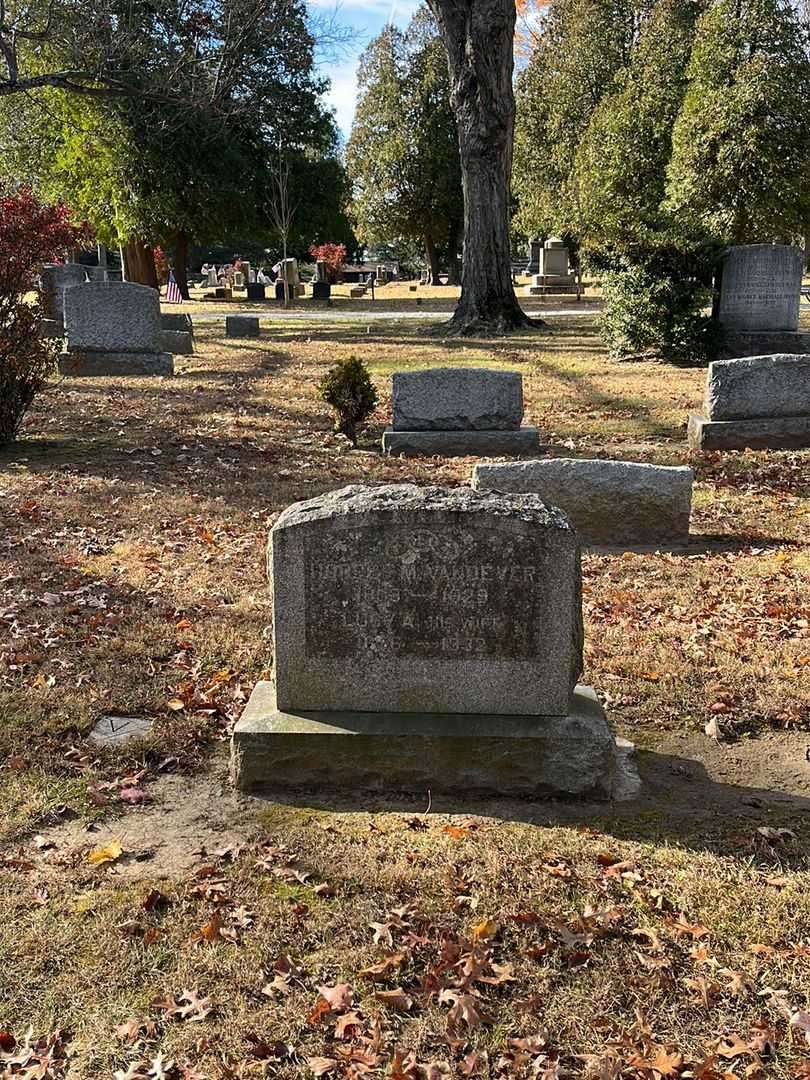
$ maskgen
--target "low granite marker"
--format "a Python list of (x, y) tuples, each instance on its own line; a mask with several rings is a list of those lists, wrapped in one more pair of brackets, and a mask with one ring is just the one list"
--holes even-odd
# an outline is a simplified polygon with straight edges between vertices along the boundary
[(689, 446), (697, 450), (752, 449), (771, 448), (775, 449), (810, 448), (810, 355), (778, 354), (719, 361), (710, 364), (702, 413), (692, 413), (689, 423)]
[(630, 793), (618, 750), (594, 691), (576, 684), (582, 670), (583, 641), (579, 544), (566, 518), (535, 497), (405, 485), (378, 488), (350, 487), (287, 508), (271, 531), (269, 557), (274, 613), (274, 683), (259, 683), (232, 738), (232, 766), (237, 787), (247, 791), (277, 788), (375, 788), (466, 792), (476, 790), (535, 795), (546, 792), (609, 797)]
[(161, 327), (160, 342), (162, 350), (173, 354), (190, 355), (194, 354), (193, 335), (193, 323), (190, 315), (175, 313), (161, 313)]
[(402, 372), (393, 374), (393, 422), (383, 435), (383, 451), (390, 454), (459, 456), (474, 455), (518, 455), (538, 450), (538, 432), (534, 427), (521, 427), (523, 416), (522, 376), (517, 373), (478, 368), (435, 368), (420, 371)]
[(686, 540), (689, 534), (694, 471), (687, 467), (668, 467), (642, 463), (596, 459), (549, 459), (533, 461), (477, 465), (474, 470), (473, 485), (476, 489), (518, 493), (531, 493), (563, 511), (584, 540), (601, 544), (646, 544)]
[(226, 337), (231, 338), (257, 338), (261, 335), (259, 318), (257, 316), (241, 315), (231, 315), (226, 317)]
[(64, 375), (85, 376), (130, 375), (173, 375), (173, 356), (161, 348), (160, 300), (156, 290), (139, 284), (118, 282), (91, 282), (67, 288), (64, 294), (66, 349), (59, 357), (59, 372)]

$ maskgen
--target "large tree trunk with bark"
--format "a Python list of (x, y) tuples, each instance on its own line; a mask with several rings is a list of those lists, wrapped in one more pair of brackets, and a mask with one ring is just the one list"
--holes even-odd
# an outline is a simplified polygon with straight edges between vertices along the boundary
[(522, 311), (515, 295), (511, 272), (510, 199), (515, 111), (512, 77), (514, 60), (515, 0), (428, 0), (438, 21), (448, 56), (452, 103), (458, 128), (464, 195), (464, 256), (461, 300), (447, 330), (451, 334), (503, 333), (537, 324)]
[(185, 301), (190, 299), (188, 280), (188, 235), (182, 230), (177, 230), (175, 237), (175, 256), (174, 267), (175, 279), (181, 295)]
[(435, 243), (431, 234), (427, 234), (424, 238), (425, 254), (429, 269), (429, 279), (428, 284), (435, 286), (441, 285), (440, 270)]
[(132, 237), (124, 247), (124, 255), (126, 267), (126, 280), (132, 282), (143, 284), (159, 290), (156, 266), (152, 247), (139, 237)]

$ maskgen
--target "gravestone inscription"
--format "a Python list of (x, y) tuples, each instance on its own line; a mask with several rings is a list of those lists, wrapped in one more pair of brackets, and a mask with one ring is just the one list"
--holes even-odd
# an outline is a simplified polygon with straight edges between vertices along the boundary
[(278, 520), (271, 537), (277, 688), (279, 707), (421, 711), (565, 714), (580, 668), (579, 543), (564, 517), (536, 499), (405, 485), (370, 490), (349, 488), (322, 499), (292, 507)]

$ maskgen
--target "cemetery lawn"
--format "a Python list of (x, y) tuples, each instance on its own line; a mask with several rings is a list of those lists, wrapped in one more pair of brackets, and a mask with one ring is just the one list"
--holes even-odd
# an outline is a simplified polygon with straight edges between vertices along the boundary
[[(473, 460), (385, 461), (376, 450), (390, 409), (389, 375), (404, 366), (486, 365), (523, 373), (527, 417), (561, 456), (609, 456), (671, 464), (686, 461), (685, 422), (706, 380), (703, 369), (608, 362), (585, 315), (550, 319), (550, 331), (495, 341), (440, 342), (413, 322), (267, 323), (261, 341), (224, 341), (221, 326), (200, 325), (195, 356), (177, 357), (175, 380), (64, 380), (37, 401), (18, 444), (0, 452), (0, 893), (0, 1075), (56, 1078), (388, 1076), (398, 1078), (577, 1076), (635, 1080), (810, 1077), (810, 762), (810, 451), (690, 455), (697, 474), (691, 542), (668, 550), (585, 552), (586, 680), (600, 692), (616, 730), (637, 742), (645, 794), (636, 802), (617, 806), (311, 794), (286, 804), (237, 798), (227, 784), (227, 738), (256, 681), (269, 675), (270, 606), (263, 561), (268, 529), (286, 505), (350, 483), (466, 483)], [(352, 354), (368, 361), (380, 392), (379, 409), (358, 451), (334, 435), (315, 386), (331, 362)], [(152, 730), (138, 743), (107, 751), (87, 738), (96, 721), (107, 714), (145, 718)]]

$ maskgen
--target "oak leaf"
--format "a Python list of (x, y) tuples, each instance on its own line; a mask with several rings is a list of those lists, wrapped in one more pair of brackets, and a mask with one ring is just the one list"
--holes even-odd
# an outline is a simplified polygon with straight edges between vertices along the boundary
[(410, 1010), (413, 1004), (413, 998), (406, 993), (402, 988), (396, 988), (392, 990), (382, 991), (377, 991), (374, 995), (375, 999), (387, 1007), (395, 1011), (406, 1012)]

